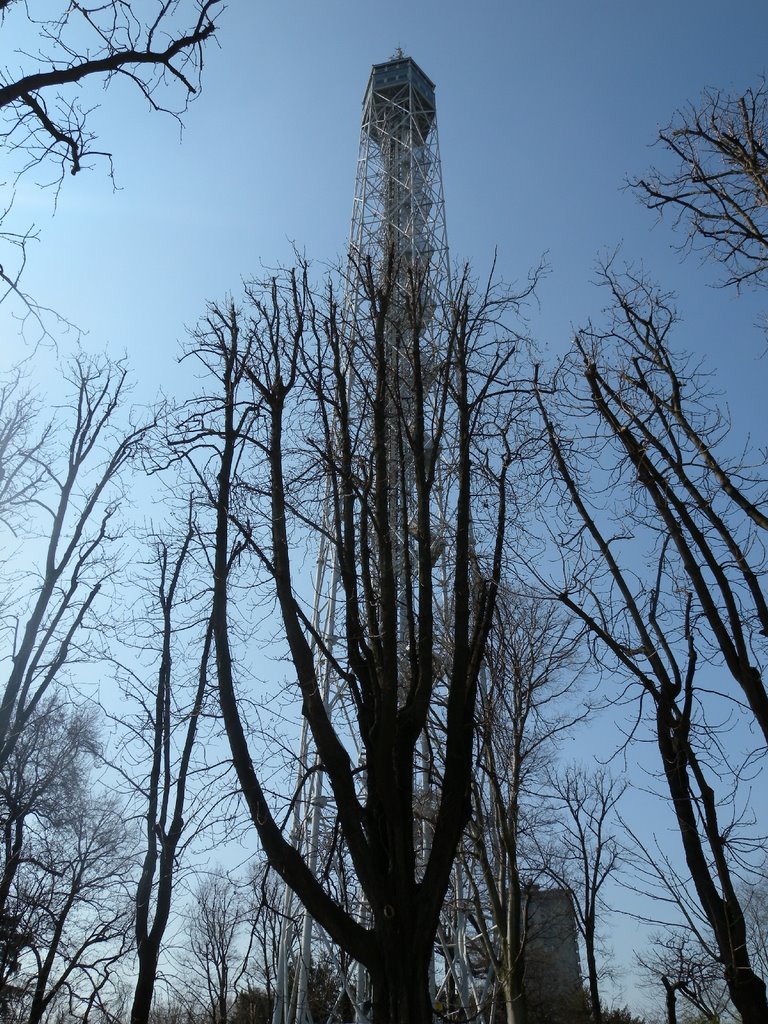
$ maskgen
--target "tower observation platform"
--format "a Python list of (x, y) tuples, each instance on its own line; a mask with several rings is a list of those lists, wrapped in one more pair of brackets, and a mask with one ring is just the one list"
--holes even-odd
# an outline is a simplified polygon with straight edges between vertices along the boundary
[(445, 299), (449, 290), (448, 251), (443, 190), (438, 140), (434, 84), (410, 57), (398, 55), (390, 61), (373, 66), (364, 97), (350, 240), (350, 259), (354, 262), (363, 258), (382, 259), (392, 255), (405, 262), (418, 262), (421, 273)]
[(403, 57), (373, 66), (363, 105), (371, 104), (375, 124), (379, 122), (385, 124), (391, 119), (394, 110), (400, 109), (403, 115), (411, 117), (424, 141), (435, 119), (435, 85), (411, 58)]

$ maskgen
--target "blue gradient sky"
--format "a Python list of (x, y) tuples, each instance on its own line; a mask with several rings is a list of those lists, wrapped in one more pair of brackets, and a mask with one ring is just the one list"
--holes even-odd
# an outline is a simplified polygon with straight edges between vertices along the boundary
[[(35, 222), (43, 231), (26, 276), (28, 288), (90, 332), (92, 344), (127, 352), (142, 378), (169, 379), (184, 325), (197, 319), (206, 299), (219, 297), (261, 266), (290, 258), (292, 241), (318, 261), (331, 261), (343, 253), (349, 228), (361, 102), (370, 67), (402, 46), (436, 82), (449, 235), (453, 256), (486, 266), (496, 246), (505, 278), (522, 278), (545, 250), (552, 268), (531, 323), (538, 341), (555, 352), (567, 343), (572, 327), (600, 309), (601, 295), (590, 288), (596, 257), (622, 243), (624, 256), (637, 260), (681, 296), (681, 310), (693, 334), (686, 347), (722, 350), (719, 332), (728, 331), (737, 313), (747, 328), (737, 341), (729, 337), (727, 358), (750, 361), (762, 351), (760, 337), (747, 329), (755, 315), (731, 297), (702, 287), (717, 275), (690, 259), (684, 266), (669, 248), (674, 237), (621, 188), (627, 175), (641, 173), (654, 158), (655, 128), (705, 88), (743, 89), (763, 71), (768, 37), (768, 5), (758, 2), (660, 2), (476, 2), (471, 9), (455, 0), (370, 3), (364, 0), (232, 3), (222, 19), (217, 48), (208, 49), (203, 93), (190, 109), (182, 139), (173, 121), (147, 113), (141, 100), (126, 89), (94, 94), (102, 145), (114, 153), (118, 191), (114, 193), (103, 166), (65, 181), (52, 221), (52, 196), (23, 179), (17, 190), (16, 222)], [(706, 325), (708, 340), (695, 334)]]
[[(662, 155), (651, 146), (657, 127), (705, 89), (744, 90), (766, 70), (768, 7), (762, 0), (647, 0), (642, 4), (625, 0), (478, 0), (472, 5), (454, 0), (325, 0), (231, 0), (217, 37), (219, 46), (207, 50), (203, 93), (188, 112), (182, 137), (171, 119), (149, 115), (140, 99), (124, 87), (93, 95), (101, 144), (115, 155), (116, 192), (103, 165), (64, 182), (53, 217), (53, 195), (24, 177), (16, 188), (15, 225), (37, 224), (42, 240), (31, 250), (26, 289), (88, 332), (87, 346), (126, 355), (134, 368), (139, 396), (149, 400), (159, 387), (181, 391), (176, 364), (179, 342), (210, 299), (218, 299), (263, 266), (290, 260), (293, 243), (321, 264), (341, 257), (349, 230), (361, 104), (370, 66), (403, 47), (436, 83), (449, 238), (454, 259), (470, 259), (483, 271), (498, 247), (500, 272), (508, 280), (522, 279), (546, 251), (551, 270), (531, 311), (531, 333), (552, 356), (567, 347), (574, 327), (599, 313), (604, 298), (591, 284), (597, 257), (616, 248), (680, 296), (679, 346), (708, 358), (741, 432), (762, 436), (766, 340), (756, 322), (768, 303), (764, 295), (738, 298), (713, 287), (718, 269), (691, 258), (682, 263), (672, 244), (683, 240), (642, 208), (622, 185)], [(20, 350), (7, 307), (0, 310), (0, 367)], [(632, 937), (625, 937), (620, 956), (628, 960)], [(53, 383), (42, 359), (40, 382)]]

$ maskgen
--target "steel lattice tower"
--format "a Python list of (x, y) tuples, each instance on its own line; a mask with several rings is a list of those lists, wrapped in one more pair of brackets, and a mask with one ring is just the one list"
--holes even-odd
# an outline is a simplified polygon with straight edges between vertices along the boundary
[[(449, 260), (435, 102), (435, 86), (413, 60), (399, 52), (391, 61), (373, 66), (364, 97), (348, 259), (344, 318), (353, 332), (360, 301), (360, 267), (370, 262), (374, 269), (393, 257), (403, 275), (415, 269), (427, 292), (425, 308), (431, 310), (431, 322), (425, 329), (425, 348), (432, 344), (435, 358), (441, 357), (437, 349), (441, 319), (451, 294)], [(328, 941), (287, 889), (278, 961), (277, 996), (272, 1024), (308, 1024), (311, 1020), (307, 998), (307, 982), (313, 947)], [(319, 838), (324, 830), (323, 772), (312, 772), (314, 755), (305, 723), (300, 741), (299, 772), (312, 780), (294, 804), (292, 839), (314, 871), (317, 867)], [(332, 653), (337, 635), (337, 596), (339, 579), (332, 546), (325, 540), (318, 551), (312, 624)], [(441, 927), (438, 941), (443, 947), (444, 975), (473, 1018), (478, 1019), (478, 998), (473, 998), (461, 910), (455, 910), (448, 930)], [(359, 969), (355, 977), (342, 980), (354, 1002), (356, 1021), (367, 1021), (364, 973)], [(343, 708), (344, 696), (329, 670), (324, 681), (324, 698), (330, 710)], [(391, 311), (388, 329), (393, 346), (398, 342), (398, 308)], [(426, 833), (420, 837), (424, 852), (430, 841)], [(460, 876), (454, 887), (456, 894), (463, 890)], [(439, 998), (440, 976), (435, 983), (435, 996)], [(359, 914), (364, 921), (366, 908), (361, 902)]]
[(350, 238), (350, 258), (353, 262), (368, 257), (381, 258), (392, 251), (401, 261), (418, 263), (435, 292), (435, 301), (446, 300), (450, 290), (450, 279), (443, 190), (437, 128), (434, 85), (412, 59), (399, 55), (387, 63), (374, 65), (365, 94)]

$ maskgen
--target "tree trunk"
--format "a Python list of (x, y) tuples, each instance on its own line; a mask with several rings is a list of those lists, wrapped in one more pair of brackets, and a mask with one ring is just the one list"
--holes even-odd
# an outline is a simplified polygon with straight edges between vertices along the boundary
[(527, 1005), (524, 994), (522, 990), (515, 992), (510, 989), (505, 995), (505, 1008), (507, 1024), (527, 1024), (528, 1019), (527, 1010)]
[(136, 981), (130, 1019), (131, 1024), (147, 1024), (153, 1001), (159, 951), (158, 945), (146, 939), (137, 949), (139, 964), (138, 975)]
[(428, 970), (428, 955), (414, 956), (412, 943), (393, 943), (391, 949), (384, 950), (380, 964), (370, 971), (372, 994), (372, 1024), (432, 1024), (434, 1012), (429, 989)]
[(527, 911), (516, 861), (517, 851), (515, 842), (514, 856), (510, 872), (507, 917), (507, 930), (505, 955), (507, 959), (505, 976), (502, 982), (507, 1024), (528, 1024), (527, 1004), (524, 990), (525, 970), (525, 938), (527, 930)]
[(743, 1024), (765, 1024), (768, 1019), (768, 1007), (766, 997), (766, 986), (762, 979), (755, 975), (752, 970), (741, 972), (726, 968), (726, 980), (731, 999), (741, 1017)]
[(594, 948), (594, 934), (587, 937), (586, 944), (590, 998), (592, 1014), (595, 1024), (602, 1024), (602, 1010), (599, 993), (598, 972)]
[[(729, 995), (744, 1024), (765, 1024), (768, 1019), (768, 1003), (765, 983), (753, 971), (748, 950), (746, 925), (726, 856), (722, 830), (717, 820), (717, 809), (713, 792), (703, 779), (690, 744), (668, 701), (657, 699), (657, 739), (691, 877), (701, 905), (713, 930), (722, 962)], [(692, 797), (692, 775), (699, 789), (696, 804)], [(700, 833), (699, 821), (706, 837), (706, 849)], [(715, 868), (710, 867), (710, 856)]]
[(667, 1014), (667, 1024), (677, 1024), (676, 1001), (676, 985), (670, 982), (666, 976), (662, 976), (661, 980), (665, 990), (665, 1002)]

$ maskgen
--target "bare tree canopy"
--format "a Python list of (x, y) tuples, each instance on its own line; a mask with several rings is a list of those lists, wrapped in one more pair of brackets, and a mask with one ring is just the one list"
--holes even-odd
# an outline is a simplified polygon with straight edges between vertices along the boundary
[(111, 160), (110, 152), (101, 149), (91, 121), (99, 96), (86, 86), (98, 86), (103, 90), (121, 80), (137, 90), (151, 108), (179, 118), (200, 86), (204, 48), (216, 32), (216, 21), (223, 8), (221, 0), (117, 0), (46, 3), (44, 13), (22, 0), (0, 0), (0, 39), (5, 57), (0, 67), (0, 151), (7, 164), (2, 186), (7, 190), (0, 198), (0, 241), (0, 300), (12, 294), (21, 304), (23, 317), (30, 316), (43, 328), (45, 310), (21, 288), (21, 278), (27, 258), (27, 244), (37, 233), (29, 225), (13, 226), (9, 216), (13, 203), (13, 189), (7, 181), (38, 167), (40, 184), (60, 185), (66, 173), (77, 174), (96, 156)]
[(691, 105), (679, 112), (668, 127), (659, 132), (658, 140), (672, 158), (672, 167), (653, 168), (648, 174), (632, 183), (641, 199), (649, 208), (663, 212), (669, 208), (687, 231), (687, 244), (708, 252), (726, 267), (725, 284), (739, 286), (745, 283), (764, 285), (768, 282), (768, 86), (764, 78), (757, 86), (736, 97), (714, 91), (705, 93), (698, 105)]
[[(675, 318), (669, 299), (631, 272), (622, 278), (606, 267), (605, 279), (613, 298), (607, 329), (580, 332), (572, 355), (537, 393), (554, 472), (563, 501), (555, 534), (565, 570), (554, 589), (562, 603), (582, 620), (594, 638), (596, 651), (613, 678), (639, 687), (641, 705), (649, 709), (663, 774), (677, 822), (698, 905), (712, 934), (733, 1002), (746, 1022), (759, 1024), (768, 1014), (764, 981), (753, 970), (743, 909), (735, 886), (744, 857), (755, 863), (761, 842), (749, 829), (749, 816), (733, 809), (733, 792), (739, 788), (741, 760), (730, 766), (717, 733), (723, 706), (768, 738), (768, 704), (764, 680), (766, 660), (765, 530), (765, 472), (759, 458), (731, 456), (724, 443), (728, 425), (708, 400), (701, 375), (671, 352), (670, 334)], [(755, 740), (747, 760), (765, 747)]]
[(586, 954), (591, 1013), (594, 1024), (602, 1024), (604, 1011), (600, 991), (601, 971), (598, 962), (598, 932), (605, 901), (603, 890), (608, 880), (617, 871), (623, 856), (622, 844), (618, 837), (617, 805), (627, 788), (626, 781), (615, 778), (601, 767), (591, 772), (580, 765), (574, 764), (565, 767), (560, 775), (551, 774), (552, 801), (558, 809), (560, 830), (543, 859), (545, 870), (555, 883), (569, 894), (575, 911), (577, 926), (582, 937)]
[(473, 813), (461, 851), (482, 949), (491, 964), (504, 1004), (507, 1024), (527, 1024), (529, 1016), (526, 995), (529, 891), (544, 866), (538, 841), (547, 826), (540, 791), (562, 735), (589, 712), (581, 705), (576, 709), (570, 699), (581, 667), (578, 657), (582, 637), (555, 602), (539, 594), (514, 594), (502, 585), (489, 640), (477, 708), (477, 752), (473, 783)]
[(16, 553), (6, 547), (0, 566), (6, 596), (0, 603), (0, 661), (4, 673), (0, 703), (0, 767), (6, 762), (39, 704), (75, 658), (83, 656), (86, 632), (101, 592), (115, 576), (114, 545), (120, 532), (117, 522), (122, 474), (141, 449), (147, 434), (147, 425), (127, 425), (123, 433), (117, 423), (126, 386), (125, 365), (79, 355), (63, 370), (71, 391), (57, 423), (43, 421), (17, 375), (0, 394), (0, 526), (29, 541), (31, 563), (20, 573)]
[[(515, 336), (503, 323), (517, 301), (491, 285), (476, 292), (467, 275), (459, 282), (436, 339), (429, 336), (433, 296), (417, 269), (390, 259), (353, 268), (365, 295), (352, 322), (345, 320), (332, 283), (318, 296), (301, 268), (250, 288), (246, 309), (213, 306), (193, 338), (189, 353), (206, 368), (210, 391), (191, 404), (177, 441), (197, 473), (216, 518), (212, 621), (222, 709), (240, 784), (268, 858), (334, 940), (370, 972), (376, 1020), (421, 1021), (431, 1012), (427, 979), (435, 933), (459, 839), (469, 817), (475, 698), (503, 560), (508, 470), (514, 459), (515, 426), (521, 407), (513, 402)], [(290, 841), (259, 776), (238, 698), (238, 659), (231, 619), (230, 579), (244, 571), (247, 556), (274, 596), (288, 649), (294, 685), (318, 753), (317, 766), (306, 765), (301, 789), (319, 773), (328, 780), (337, 825), (327, 847), (358, 880), (366, 916), (341, 904), (327, 884), (328, 863), (313, 864)], [(305, 542), (324, 545), (337, 569), (338, 616), (332, 636), (319, 628), (306, 604), (300, 569)], [(421, 847), (414, 830), (420, 778), (435, 787), (430, 841)], [(441, 720), (442, 742), (425, 752), (421, 743), (431, 716)], [(343, 698), (329, 700), (330, 678), (337, 679)]]
[(127, 950), (130, 931), (129, 881), (134, 852), (124, 826), (122, 808), (105, 790), (101, 790), (94, 776), (99, 741), (94, 713), (73, 709), (61, 693), (38, 707), (0, 772), (0, 818), (3, 838), (0, 883), (0, 1010), (5, 1018), (35, 1024), (46, 1019), (87, 1019), (93, 1008), (113, 995), (110, 976)]
[(4, 126), (0, 138), (7, 149), (25, 154), (27, 161), (22, 170), (43, 162), (57, 164), (60, 172), (78, 173), (89, 155), (107, 155), (94, 149), (95, 138), (88, 124), (89, 108), (83, 104), (81, 85), (86, 78), (99, 79), (103, 87), (119, 76), (135, 86), (153, 109), (179, 114), (199, 86), (204, 43), (213, 35), (222, 0), (157, 0), (153, 3), (107, 2), (61, 3), (59, 11), (41, 16), (20, 0), (7, 0), (0, 10), (0, 35), (9, 53), (14, 32), (40, 40), (36, 50), (15, 50), (13, 66), (9, 60), (0, 70), (0, 109)]

